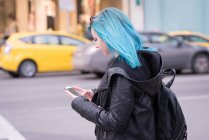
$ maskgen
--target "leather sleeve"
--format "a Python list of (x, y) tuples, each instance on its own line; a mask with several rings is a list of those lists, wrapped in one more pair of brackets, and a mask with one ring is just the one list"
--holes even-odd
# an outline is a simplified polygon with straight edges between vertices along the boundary
[(135, 100), (134, 93), (131, 82), (123, 76), (115, 76), (112, 82), (115, 84), (112, 87), (111, 92), (112, 96), (111, 97), (110, 106), (109, 110), (101, 110), (101, 111), (98, 118), (98, 123), (107, 130), (120, 132), (124, 131), (128, 124), (128, 122), (130, 119), (131, 114), (133, 110), (135, 104)]
[(94, 123), (106, 129), (107, 130), (121, 132), (126, 128), (135, 104), (134, 95), (131, 82), (123, 76), (116, 76), (112, 79), (111, 83), (113, 84), (111, 91), (110, 106), (108, 110), (106, 110), (98, 106), (94, 103), (89, 101), (83, 97), (78, 97), (74, 99), (73, 100), (71, 104), (73, 109), (78, 112), (81, 116)]
[(96, 103), (91, 102), (85, 98), (81, 96), (74, 98), (72, 101), (71, 105), (73, 109), (81, 115), (81, 116), (94, 123), (97, 124), (97, 122), (99, 114), (103, 109), (95, 104)]

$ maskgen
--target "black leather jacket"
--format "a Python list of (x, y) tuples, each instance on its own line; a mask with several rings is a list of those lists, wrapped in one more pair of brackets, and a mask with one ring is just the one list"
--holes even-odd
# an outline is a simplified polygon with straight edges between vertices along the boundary
[[(97, 140), (156, 140), (156, 131), (155, 126), (154, 111), (152, 105), (151, 98), (155, 96), (156, 91), (159, 90), (159, 86), (161, 81), (156, 79), (161, 69), (161, 59), (160, 55), (156, 52), (141, 51), (139, 54), (139, 58), (142, 65), (141, 67), (134, 69), (130, 68), (125, 62), (117, 59), (104, 75), (99, 85), (91, 102), (83, 97), (79, 97), (75, 98), (72, 102), (72, 108), (76, 111), (83, 117), (92, 122), (96, 124), (95, 135), (96, 133)], [(152, 80), (155, 76), (155, 82), (149, 85), (147, 81)], [(143, 81), (146, 81), (146, 85), (145, 86)]]

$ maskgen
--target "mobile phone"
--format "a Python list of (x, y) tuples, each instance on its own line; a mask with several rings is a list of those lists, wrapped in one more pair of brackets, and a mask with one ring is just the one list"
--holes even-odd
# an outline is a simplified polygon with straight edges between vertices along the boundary
[(77, 91), (73, 89), (74, 88), (70, 86), (66, 86), (65, 89), (66, 90), (67, 90), (73, 94), (77, 96), (81, 96), (80, 95)]

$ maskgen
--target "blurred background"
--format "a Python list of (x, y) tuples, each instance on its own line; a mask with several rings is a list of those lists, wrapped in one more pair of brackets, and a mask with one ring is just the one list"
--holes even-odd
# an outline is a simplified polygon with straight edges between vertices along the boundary
[(94, 134), (94, 124), (85, 120), (72, 110), (70, 105), (71, 100), (63, 91), (64, 87), (68, 85), (77, 85), (89, 89), (96, 88), (104, 73), (115, 59), (110, 55), (106, 57), (97, 49), (90, 46), (92, 38), (91, 34), (88, 29), (90, 17), (98, 14), (98, 12), (107, 7), (115, 7), (123, 11), (129, 18), (142, 40), (145, 47), (155, 47), (162, 56), (164, 68), (176, 68), (177, 75), (174, 83), (172, 89), (176, 94), (182, 106), (188, 126), (188, 139), (194, 140), (198, 139), (207, 140), (209, 136), (209, 111), (206, 110), (209, 103), (209, 76), (208, 72), (209, 68), (209, 0), (177, 0), (173, 1), (163, 0), (0, 0), (0, 110), (0, 140), (61, 140), (90, 140), (95, 139)]
[(122, 10), (130, 19), (137, 30), (154, 30), (167, 32), (169, 31), (184, 30), (188, 30), (192, 31), (199, 32), (209, 35), (209, 12), (208, 8), (209, 2), (208, 0), (177, 0), (173, 1), (157, 0), (113, 0), (115, 1), (107, 0), (0, 0), (0, 17), (1, 21), (0, 25), (0, 29), (1, 37), (5, 32), (9, 34), (9, 33), (19, 31), (19, 32), (28, 31), (45, 31), (49, 29), (56, 30), (61, 30), (82, 35), (84, 34), (85, 27), (89, 22), (89, 17), (93, 16), (103, 9), (107, 7), (116, 7)]

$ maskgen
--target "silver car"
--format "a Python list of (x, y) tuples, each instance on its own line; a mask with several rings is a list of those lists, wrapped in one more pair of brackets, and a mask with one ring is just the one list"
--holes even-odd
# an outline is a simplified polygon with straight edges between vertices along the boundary
[(74, 53), (73, 61), (74, 69), (77, 70), (81, 71), (81, 73), (93, 73), (100, 77), (100, 76), (104, 75), (103, 74), (109, 66), (112, 61), (114, 57), (110, 55), (106, 56), (104, 56), (100, 50), (91, 46), (89, 46), (89, 48), (77, 50), (75, 54)]
[[(177, 70), (177, 72), (181, 72), (184, 69), (191, 69), (193, 73), (207, 73), (209, 69), (209, 48), (205, 48), (200, 46), (195, 46), (179, 40), (174, 37), (172, 37), (167, 34), (159, 32), (141, 32), (140, 35), (144, 43), (144, 46), (148, 47), (152, 47), (156, 48), (161, 55), (162, 57), (163, 62), (163, 66), (169, 68), (173, 68)], [(108, 68), (114, 59), (114, 57), (110, 55), (108, 56), (104, 56), (101, 51), (95, 48), (91, 47), (87, 48), (88, 49), (77, 51), (79, 52), (75, 53), (74, 59), (74, 63), (75, 69), (77, 69), (84, 72), (90, 72), (94, 73), (99, 76), (103, 76), (102, 75)]]

